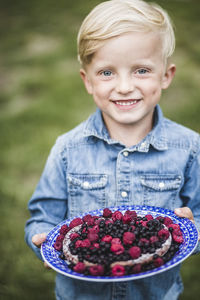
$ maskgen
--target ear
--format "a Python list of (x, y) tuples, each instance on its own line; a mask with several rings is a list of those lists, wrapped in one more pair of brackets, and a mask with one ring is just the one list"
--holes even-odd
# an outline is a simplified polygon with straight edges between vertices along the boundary
[(83, 69), (80, 69), (80, 75), (84, 83), (86, 89), (89, 94), (92, 94), (92, 86), (88, 77), (88, 76), (87, 72)]
[(162, 80), (162, 89), (167, 89), (171, 83), (173, 78), (174, 78), (176, 70), (176, 68), (175, 64), (171, 64), (167, 66), (166, 69), (165, 73)]

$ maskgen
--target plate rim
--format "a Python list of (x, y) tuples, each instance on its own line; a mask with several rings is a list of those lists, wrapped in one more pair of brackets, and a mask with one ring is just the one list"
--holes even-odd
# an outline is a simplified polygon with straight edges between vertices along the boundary
[[(150, 212), (155, 214), (157, 213), (162, 214), (165, 216), (170, 216), (174, 218), (177, 222), (186, 227), (186, 224), (190, 226), (194, 230), (190, 230), (194, 233), (194, 236), (197, 236), (192, 248), (186, 255), (179, 259), (175, 262), (170, 264), (170, 263), (174, 258), (179, 256), (180, 254), (174, 256), (170, 261), (166, 263), (162, 266), (151, 270), (136, 274), (132, 274), (118, 277), (102, 276), (92, 276), (90, 275), (86, 276), (83, 274), (77, 273), (68, 268), (71, 273), (67, 272), (67, 263), (65, 260), (61, 260), (58, 255), (58, 259), (62, 261), (62, 263), (66, 264), (66, 270), (64, 271), (55, 266), (50, 262), (48, 260), (45, 255), (44, 251), (49, 239), (56, 231), (60, 229), (61, 226), (65, 224), (69, 224), (73, 219), (77, 218), (82, 217), (88, 214), (97, 214), (97, 215), (102, 213), (104, 208), (101, 208), (82, 213), (76, 216), (68, 218), (64, 220), (59, 223), (47, 234), (47, 238), (45, 242), (41, 246), (40, 252), (43, 260), (55, 271), (65, 276), (72, 278), (86, 281), (101, 282), (118, 282), (134, 280), (138, 279), (142, 279), (162, 273), (171, 269), (182, 263), (185, 260), (194, 252), (198, 244), (198, 234), (198, 230), (196, 226), (193, 222), (186, 218), (178, 217), (173, 211), (169, 209), (156, 206), (142, 205), (120, 205), (116, 206), (107, 207), (111, 210), (114, 211), (118, 210), (122, 211), (127, 210), (133, 210), (142, 212)], [(56, 254), (59, 251), (54, 250)]]

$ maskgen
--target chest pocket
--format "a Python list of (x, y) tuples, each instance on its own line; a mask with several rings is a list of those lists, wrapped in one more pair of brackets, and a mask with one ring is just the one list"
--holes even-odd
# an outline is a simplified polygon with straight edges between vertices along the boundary
[(67, 179), (68, 181), (68, 193), (69, 197), (68, 199), (70, 216), (72, 217), (78, 214), (87, 212), (88, 211), (106, 207), (106, 188), (108, 179), (106, 174), (69, 174)]
[(147, 174), (145, 175), (140, 177), (140, 181), (142, 186), (144, 201), (145, 205), (153, 205), (171, 209), (173, 210), (177, 205), (176, 200), (177, 197), (180, 189), (181, 183), (181, 176), (177, 175), (169, 174), (157, 175), (151, 174)]

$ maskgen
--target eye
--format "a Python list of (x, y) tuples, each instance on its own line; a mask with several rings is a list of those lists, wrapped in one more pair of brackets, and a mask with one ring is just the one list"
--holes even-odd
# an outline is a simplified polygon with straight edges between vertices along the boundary
[(112, 75), (112, 72), (109, 70), (104, 70), (106, 71), (102, 71), (101, 74), (102, 75), (107, 77)]
[(135, 72), (142, 75), (148, 73), (148, 70), (143, 68), (139, 69)]

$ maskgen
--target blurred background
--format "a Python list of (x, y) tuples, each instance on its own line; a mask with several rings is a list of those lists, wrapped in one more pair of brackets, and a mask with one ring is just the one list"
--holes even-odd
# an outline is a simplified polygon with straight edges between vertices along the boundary
[[(8, 0), (0, 3), (0, 171), (0, 218), (1, 222), (0, 237), (0, 299), (10, 300), (37, 299), (54, 299), (54, 282), (55, 272), (44, 269), (42, 264), (34, 255), (24, 242), (24, 225), (29, 216), (27, 208), (27, 203), (38, 181), (48, 154), (57, 136), (71, 129), (86, 118), (95, 110), (91, 97), (85, 91), (79, 75), (79, 67), (76, 57), (76, 36), (80, 25), (83, 19), (94, 6), (102, 1), (96, 0), (28, 0)], [(176, 29), (177, 45), (174, 61), (178, 67), (175, 79), (171, 87), (163, 95), (161, 105), (166, 116), (199, 132), (200, 128), (199, 116), (200, 108), (200, 26), (199, 22), (200, 8), (200, 0), (157, 0), (159, 4), (166, 8), (174, 21)], [(182, 273), (185, 289), (181, 299), (199, 299), (200, 289), (199, 281), (200, 275), (200, 256), (193, 255), (183, 263)]]

